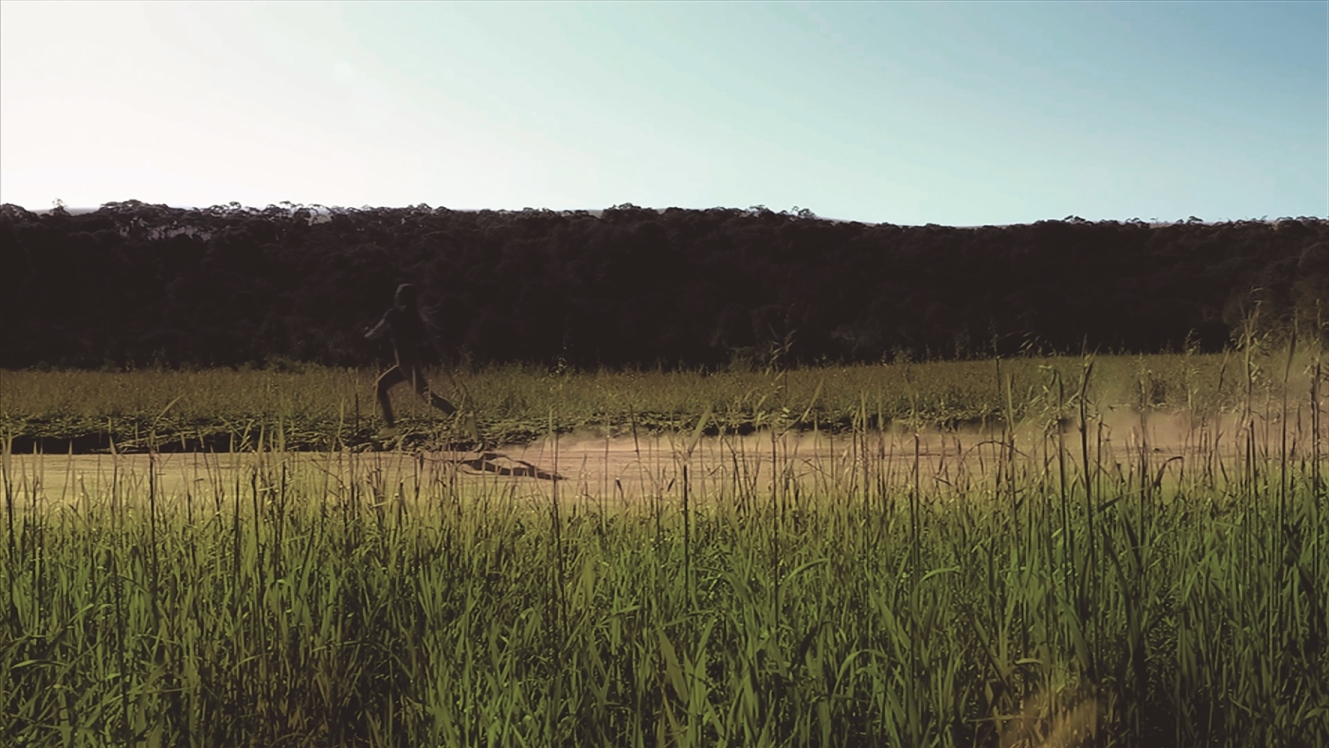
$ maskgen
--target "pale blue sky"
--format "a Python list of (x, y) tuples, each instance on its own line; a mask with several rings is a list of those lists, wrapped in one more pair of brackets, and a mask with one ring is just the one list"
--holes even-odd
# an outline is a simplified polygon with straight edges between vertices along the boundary
[(258, 207), (281, 201), (351, 206), (433, 205), (462, 209), (598, 209), (625, 202), (651, 207), (804, 207), (831, 218), (906, 224), (1009, 224), (1076, 215), (1089, 219), (1230, 219), (1329, 214), (1329, 2), (583, 3), (33, 3), (4, 0), (0, 8), (0, 200), (35, 209), (133, 199), (187, 206), (237, 202)]

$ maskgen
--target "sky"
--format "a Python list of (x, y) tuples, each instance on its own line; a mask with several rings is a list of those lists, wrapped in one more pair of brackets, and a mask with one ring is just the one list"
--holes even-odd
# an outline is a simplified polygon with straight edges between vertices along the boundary
[(458, 209), (600, 209), (626, 202), (646, 207), (807, 209), (828, 218), (909, 225), (999, 225), (1065, 218), (1221, 221), (1329, 214), (1329, 2), (1090, 2), (452, 3), (32, 2), (4, 0), (0, 4), (0, 200), (34, 210), (135, 199), (184, 207), (293, 203), (351, 207), (425, 205)]

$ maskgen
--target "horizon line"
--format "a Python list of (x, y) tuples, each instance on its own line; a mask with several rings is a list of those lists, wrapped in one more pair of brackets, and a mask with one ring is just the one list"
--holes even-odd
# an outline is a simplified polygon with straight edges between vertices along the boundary
[[(605, 211), (630, 203), (595, 209), (556, 209), (525, 207), (520, 209), (502, 208), (449, 208), (445, 206), (432, 206), (423, 202), (414, 205), (392, 206), (368, 206), (326, 205), (319, 203), (296, 203), (292, 201), (282, 201), (261, 207), (244, 205), (236, 201), (205, 206), (189, 205), (174, 205), (130, 199), (122, 201), (109, 201), (95, 207), (58, 205), (47, 208), (33, 209), (14, 203), (4, 202), (36, 215), (46, 215), (61, 207), (72, 216), (95, 213), (109, 206), (126, 203), (134, 203), (180, 210), (204, 210), (237, 206), (242, 210), (263, 210), (274, 207), (286, 207), (310, 209), (315, 211), (400, 209), (424, 206), (432, 210), (440, 208), (453, 212), (476, 213), (489, 211), (503, 213), (519, 213), (529, 211), (548, 211), (562, 215), (584, 213), (600, 219)], [(1204, 225), (1218, 225), (1226, 223), (1251, 222), (1276, 224), (1286, 220), (1329, 220), (1329, 216), (1291, 216), (1213, 220), (1198, 219), (1194, 216), (1177, 220), (1107, 218), (1092, 220), (1073, 215), (1062, 218), (1041, 218), (1034, 221), (1003, 224), (938, 224), (934, 222), (923, 224), (896, 224), (889, 221), (868, 221), (830, 217), (812, 213), (808, 218), (836, 223), (856, 223), (869, 226), (884, 225), (915, 227), (940, 226), (959, 229), (998, 228), (1032, 225), (1043, 221), (1099, 223), (1130, 223), (1139, 221), (1153, 227), (1193, 223)], [(799, 216), (789, 211), (777, 211), (758, 204), (747, 208), (717, 206), (706, 208), (682, 208), (677, 206), (651, 208), (633, 205), (638, 208), (656, 211), (661, 214), (669, 210), (685, 210), (703, 212), (710, 210), (736, 210), (748, 212), (761, 207), (773, 213)]]

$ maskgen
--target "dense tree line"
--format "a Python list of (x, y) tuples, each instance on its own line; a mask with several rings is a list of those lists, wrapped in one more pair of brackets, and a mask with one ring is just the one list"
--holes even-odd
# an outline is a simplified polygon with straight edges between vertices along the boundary
[(969, 228), (868, 225), (763, 209), (657, 210), (621, 205), (596, 213), (539, 210), (463, 212), (425, 206), (352, 210), (283, 204), (259, 210), (233, 204), (195, 211), (129, 201), (74, 215), (61, 208), (39, 215), (10, 204), (0, 207), (0, 265), (4, 270), (0, 367), (201, 366), (302, 361), (361, 366), (384, 356), (379, 344), (362, 339), (362, 330), (388, 306), (398, 282), (417, 282), (443, 350), (479, 363), (520, 361), (578, 366), (722, 366), (737, 361), (875, 361), (903, 356), (940, 358), (1043, 351), (1219, 349), (1247, 328), (1325, 336), (1329, 307), (1329, 219), (1309, 218), (1205, 224), (1196, 219), (1157, 227), (1141, 222), (1042, 221), (1031, 225)]

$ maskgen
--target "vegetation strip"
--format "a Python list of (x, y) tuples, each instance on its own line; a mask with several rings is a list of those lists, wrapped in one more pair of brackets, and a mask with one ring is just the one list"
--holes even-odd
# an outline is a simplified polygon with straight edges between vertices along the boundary
[[(443, 393), (463, 407), (462, 418), (475, 418), (480, 436), (491, 444), (525, 443), (547, 432), (551, 420), (556, 431), (590, 430), (611, 433), (692, 431), (709, 411), (705, 434), (746, 433), (773, 426), (848, 432), (857, 428), (926, 427), (946, 429), (1028, 419), (1055, 407), (1057, 389), (1074, 385), (1085, 359), (1028, 357), (996, 361), (944, 362), (777, 370), (576, 372), (572, 370), (513, 366), (430, 374)], [(373, 370), (301, 366), (295, 371), (269, 370), (0, 372), (0, 436), (11, 438), (16, 452), (148, 451), (243, 451), (272, 434), (286, 450), (381, 449), (475, 445), (467, 421), (445, 418), (409, 398), (402, 398), (399, 430), (385, 434), (373, 397)], [(1234, 354), (1188, 354), (1096, 357), (1089, 395), (1106, 410), (1190, 412), (1201, 417), (1237, 410), (1246, 396), (1245, 359)], [(1251, 358), (1254, 386), (1276, 397), (1286, 356), (1272, 351)], [(1300, 372), (1309, 360), (1303, 352), (1295, 363)]]
[[(452, 465), (412, 453), (364, 454), (342, 449), (296, 460), (280, 452), (282, 431), (268, 431), (226, 467), (209, 454), (184, 493), (166, 493), (150, 468), (146, 481), (122, 471), (104, 483), (84, 482), (71, 503), (51, 501), (30, 465), (45, 458), (0, 452), (5, 501), (0, 594), (0, 742), (17, 745), (179, 744), (916, 746), (1021, 745), (1319, 745), (1329, 741), (1329, 563), (1325, 479), (1325, 368), (1318, 353), (1302, 360), (1293, 352), (1276, 359), (1237, 353), (1228, 363), (1242, 394), (1229, 403), (1223, 390), (1188, 389), (1192, 453), (1179, 460), (1157, 456), (1143, 431), (1126, 458), (1102, 449), (1111, 408), (1105, 362), (1086, 358), (1069, 377), (1045, 369), (1044, 397), (1016, 408), (1019, 370), (1003, 361), (989, 437), (973, 459), (925, 464), (917, 447), (902, 456), (867, 417), (874, 389), (860, 390), (847, 459), (822, 465), (812, 482), (791, 479), (797, 418), (844, 395), (808, 380), (802, 401), (755, 397), (769, 423), (761, 468), (736, 458), (716, 490), (695, 477), (721, 468), (692, 447), (724, 409), (694, 408), (654, 491), (640, 501), (614, 501), (614, 491), (573, 497), (561, 482), (494, 476), (462, 481)], [(542, 380), (556, 392), (594, 391), (595, 376)], [(768, 379), (792, 390), (796, 371)], [(1240, 425), (1215, 427), (1220, 411)]]

